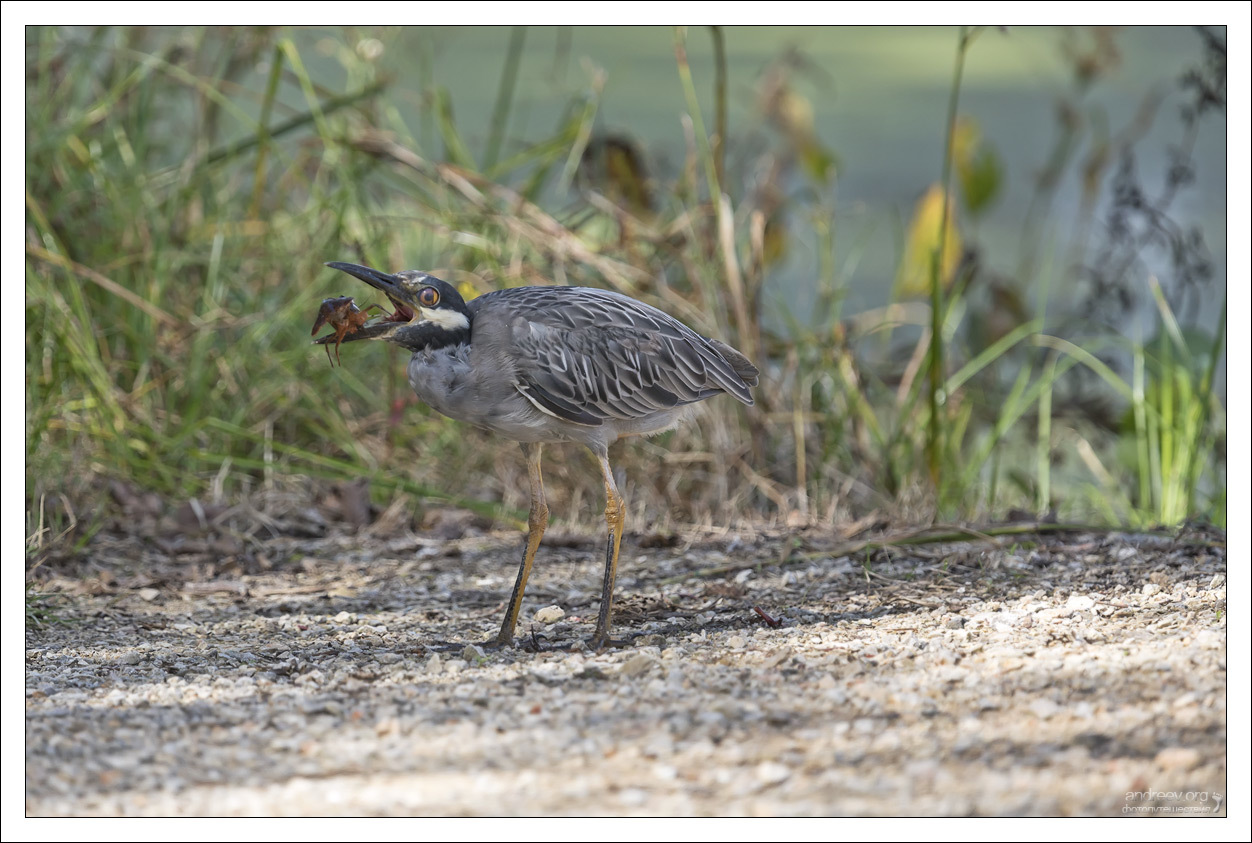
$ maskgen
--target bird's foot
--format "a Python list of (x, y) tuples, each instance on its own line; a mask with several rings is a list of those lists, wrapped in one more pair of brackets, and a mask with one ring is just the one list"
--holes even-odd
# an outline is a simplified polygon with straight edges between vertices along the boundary
[(498, 635), (481, 642), (477, 645), (486, 651), (494, 651), (512, 648), (514, 645), (514, 639), (510, 636), (506, 638), (502, 636)]
[(605, 633), (596, 635), (588, 641), (587, 645), (592, 652), (599, 652), (609, 649), (627, 648), (633, 646), (633, 639), (617, 639), (611, 638)]

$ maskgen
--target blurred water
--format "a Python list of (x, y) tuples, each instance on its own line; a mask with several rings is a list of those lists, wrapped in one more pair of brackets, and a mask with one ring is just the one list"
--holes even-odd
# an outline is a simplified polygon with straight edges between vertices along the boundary
[[(816, 70), (794, 76), (797, 89), (812, 101), (818, 137), (838, 156), (841, 167), (832, 191), (837, 214), (837, 258), (847, 314), (886, 303), (900, 250), (900, 236), (916, 199), (941, 172), (944, 127), (957, 35), (954, 28), (731, 27), (724, 30), (729, 78), (729, 136), (740, 139), (764, 132), (753, 91), (762, 70), (787, 49), (796, 48)], [(596, 68), (607, 74), (596, 130), (630, 135), (646, 152), (654, 174), (671, 175), (685, 154), (680, 115), (686, 111), (673, 54), (673, 30), (665, 27), (534, 27), (527, 29), (509, 125), (511, 138), (534, 142), (555, 129), (571, 95), (585, 91)], [(1033, 185), (1058, 132), (1054, 103), (1072, 88), (1070, 71), (1058, 47), (1063, 33), (1050, 27), (984, 31), (969, 51), (961, 94), (960, 113), (974, 117), (1003, 160), (1006, 182), (998, 204), (981, 220), (976, 235), (991, 270), (1015, 277)], [(1118, 31), (1114, 41), (1121, 59), (1082, 101), (1083, 112), (1115, 135), (1124, 129), (1150, 93), (1164, 97), (1154, 124), (1136, 148), (1137, 171), (1150, 193), (1160, 190), (1168, 164), (1167, 150), (1182, 138), (1177, 79), (1201, 60), (1200, 38), (1188, 28), (1149, 27)], [(434, 83), (450, 91), (458, 127), (476, 154), (482, 152), (511, 33), (506, 27), (440, 28), (375, 33), (386, 47), (378, 62), (397, 77), (393, 100)], [(1171, 213), (1183, 227), (1200, 226), (1214, 262), (1214, 282), (1197, 322), (1211, 330), (1226, 279), (1226, 129), (1224, 117), (1204, 123), (1196, 144), (1196, 183), (1182, 192)], [(817, 271), (815, 240), (800, 219), (793, 217), (794, 242), (786, 262), (769, 277), (775, 306), (807, 314)], [(1080, 200), (1079, 174), (1071, 167), (1041, 228), (1026, 232), (1028, 237), (1068, 241)], [(707, 28), (689, 30), (688, 55), (707, 125), (712, 123), (713, 51)], [(1062, 312), (1075, 291), (1059, 265), (1049, 292), (1049, 312)], [(438, 150), (437, 134), (414, 107), (405, 113), (416, 136)], [(1131, 336), (1153, 322), (1150, 306), (1124, 324)], [(1146, 265), (1167, 280), (1168, 269), (1155, 258)], [(730, 161), (745, 161), (744, 150), (730, 147)], [(728, 166), (732, 176), (748, 176)]]

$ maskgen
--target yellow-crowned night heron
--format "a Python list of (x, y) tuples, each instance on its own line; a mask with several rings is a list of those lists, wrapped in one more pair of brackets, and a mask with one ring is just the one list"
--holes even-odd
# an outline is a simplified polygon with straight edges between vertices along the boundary
[[(720, 340), (705, 338), (662, 311), (616, 292), (580, 287), (522, 287), (491, 292), (466, 302), (452, 285), (425, 273), (411, 270), (388, 274), (360, 265), (332, 261), (327, 266), (346, 272), (387, 295), (395, 312), (342, 338), (345, 343), (369, 338), (390, 341), (414, 352), (408, 366), (408, 380), (420, 399), (444, 415), (518, 441), (527, 460), (531, 494), (529, 529), (523, 557), (504, 620), (494, 644), (511, 645), (528, 576), (548, 519), (541, 473), (541, 451), (544, 443), (575, 442), (587, 446), (600, 462), (605, 487), (608, 540), (600, 608), (592, 645), (596, 649), (609, 643), (612, 599), (625, 512), (608, 459), (608, 446), (623, 436), (657, 433), (677, 425), (685, 406), (724, 392), (751, 406), (750, 388), (758, 383), (758, 370), (746, 357)], [(335, 341), (333, 334), (317, 342)]]

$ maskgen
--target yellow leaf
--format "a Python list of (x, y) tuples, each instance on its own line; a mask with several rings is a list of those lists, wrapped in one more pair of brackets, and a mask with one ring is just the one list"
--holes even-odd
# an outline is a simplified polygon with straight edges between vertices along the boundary
[[(933, 256), (940, 246), (940, 231), (943, 215), (943, 191), (939, 183), (930, 186), (916, 204), (907, 235), (904, 254), (899, 267), (895, 287), (895, 299), (927, 296), (930, 290)], [(954, 203), (949, 201), (946, 236), (939, 264), (939, 277), (945, 288), (951, 286), (961, 254), (962, 244), (956, 224)]]
[(456, 285), (457, 290), (461, 295), (464, 301), (467, 302), (478, 296), (478, 290), (471, 284), (467, 281), (462, 281)]

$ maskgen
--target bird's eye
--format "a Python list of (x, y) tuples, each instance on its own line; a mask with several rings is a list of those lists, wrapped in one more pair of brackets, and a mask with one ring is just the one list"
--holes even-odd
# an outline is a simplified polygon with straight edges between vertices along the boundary
[(438, 305), (439, 301), (439, 294), (437, 290), (432, 287), (426, 287), (419, 292), (418, 297), (419, 302), (423, 307), (432, 308)]

